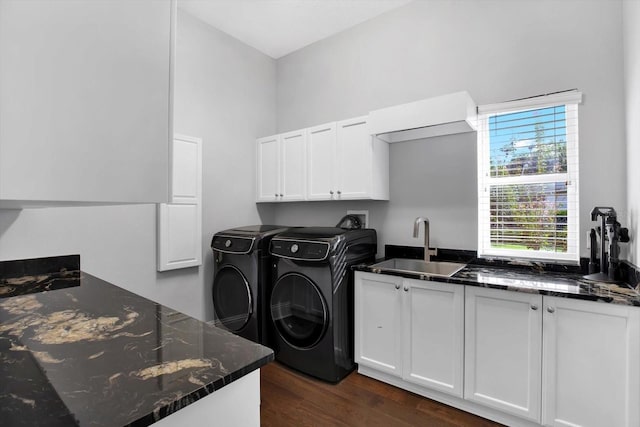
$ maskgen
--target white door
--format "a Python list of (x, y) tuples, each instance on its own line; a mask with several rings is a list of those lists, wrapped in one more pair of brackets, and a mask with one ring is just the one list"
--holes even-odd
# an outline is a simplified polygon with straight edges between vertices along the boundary
[(465, 294), (465, 373), (464, 398), (471, 401), (538, 422), (540, 421), (542, 336), (542, 295), (521, 293), (475, 287), (467, 287)]
[(355, 272), (355, 357), (358, 364), (399, 376), (402, 375), (401, 357), (402, 325), (402, 292), (401, 288), (402, 278), (371, 273)]
[(256, 144), (257, 180), (257, 201), (262, 202), (271, 202), (280, 200), (279, 175), (279, 163), (280, 159), (279, 148), (279, 135), (272, 136), (258, 139)]
[(306, 186), (306, 133), (304, 129), (297, 131), (291, 132), (281, 135), (280, 139), (281, 145), (281, 160), (280, 164), (281, 176), (281, 191), (280, 200), (297, 201), (305, 200)]
[(202, 139), (179, 135), (175, 135), (173, 143), (171, 177), (171, 203), (194, 204), (198, 204), (201, 194), (201, 161), (202, 143)]
[(547, 426), (579, 426), (590, 427), (605, 426), (636, 427), (640, 425), (640, 376), (640, 352), (639, 348), (640, 332), (640, 308), (603, 303), (598, 303), (562, 298), (544, 297), (544, 333), (543, 420)]
[(403, 380), (460, 397), (463, 395), (464, 298), (464, 286), (416, 280), (404, 279), (403, 286), (404, 301), (403, 308), (404, 315), (403, 330)]
[(363, 199), (371, 196), (372, 176), (373, 163), (372, 159), (373, 139), (369, 132), (367, 121), (367, 116), (341, 121), (336, 124), (337, 129), (336, 188), (336, 194), (339, 199)]
[(163, 271), (202, 265), (202, 139), (181, 135), (175, 135), (173, 143), (171, 176), (171, 196), (170, 203), (157, 205), (157, 271)]
[(333, 181), (336, 139), (336, 129), (335, 122), (306, 129), (307, 130), (307, 152), (308, 156), (307, 167), (308, 184), (307, 197), (310, 200), (329, 200), (333, 199), (336, 192)]

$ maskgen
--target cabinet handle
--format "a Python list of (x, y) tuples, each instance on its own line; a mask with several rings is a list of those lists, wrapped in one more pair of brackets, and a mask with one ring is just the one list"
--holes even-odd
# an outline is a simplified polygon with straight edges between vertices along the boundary
[(395, 288), (396, 290), (400, 289), (400, 284), (395, 284)]
[(549, 313), (553, 313), (555, 312), (555, 308), (549, 306), (548, 308), (547, 306), (547, 310)]
[(329, 193), (331, 194), (329, 195), (331, 195), (335, 194), (334, 193), (331, 189)]
[(404, 287), (404, 291), (407, 292), (408, 292), (409, 288), (409, 287), (405, 285)]
[(280, 197), (283, 197), (283, 194), (279, 194)]
[(339, 189), (337, 192), (338, 195), (341, 195), (341, 191)]
[(277, 198), (278, 197), (278, 193), (275, 193), (275, 197)]
[(535, 311), (538, 310), (538, 306), (534, 304), (532, 304), (531, 307), (531, 309)]

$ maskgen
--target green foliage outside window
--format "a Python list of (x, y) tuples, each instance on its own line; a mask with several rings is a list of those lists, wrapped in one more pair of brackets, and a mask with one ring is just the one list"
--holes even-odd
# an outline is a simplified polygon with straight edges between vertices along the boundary
[(567, 185), (565, 181), (543, 182), (535, 182), (535, 176), (554, 174), (563, 174), (567, 172), (567, 156), (565, 106), (559, 106), (521, 112), (496, 115), (489, 118), (490, 142), (490, 177), (495, 178), (529, 176), (534, 178), (532, 183), (509, 183), (501, 184), (494, 181), (490, 187), (490, 234), (491, 246), (495, 248), (539, 250), (559, 252), (567, 252)]

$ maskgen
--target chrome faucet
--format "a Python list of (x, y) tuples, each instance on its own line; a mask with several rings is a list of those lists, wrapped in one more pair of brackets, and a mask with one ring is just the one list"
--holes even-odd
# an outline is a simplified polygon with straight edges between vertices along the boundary
[(429, 218), (419, 217), (414, 221), (413, 237), (418, 238), (419, 233), (419, 229), (420, 223), (424, 222), (425, 226), (424, 249), (424, 262), (430, 262), (430, 255), (437, 256), (437, 249), (429, 249), (429, 240), (430, 236), (429, 229)]

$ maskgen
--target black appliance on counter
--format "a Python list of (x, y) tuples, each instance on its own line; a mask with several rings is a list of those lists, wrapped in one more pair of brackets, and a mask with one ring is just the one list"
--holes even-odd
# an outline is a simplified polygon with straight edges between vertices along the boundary
[[(614, 207), (595, 207), (591, 213), (591, 220), (595, 221), (601, 216), (601, 226), (590, 230), (590, 250), (589, 275), (584, 276), (586, 279), (607, 282), (615, 282), (619, 263), (619, 256), (620, 250), (617, 242), (629, 242), (629, 232), (627, 228), (623, 228), (617, 220), (617, 215)], [(599, 239), (600, 256), (598, 261), (597, 255), (598, 251), (598, 235)], [(608, 241), (608, 245), (604, 242)]]
[(212, 288), (212, 294), (214, 310), (214, 323), (240, 336), (264, 345), (269, 345), (269, 326), (267, 314), (268, 291), (270, 287), (272, 275), (268, 249), (270, 241), (276, 234), (286, 231), (288, 227), (273, 225), (255, 225), (225, 230), (214, 235), (211, 244), (214, 257), (214, 276)]
[(350, 269), (353, 265), (374, 260), (377, 247), (376, 231), (372, 229), (354, 229), (315, 227), (288, 230), (271, 239), (270, 252), (273, 257), (274, 278), (270, 301), (271, 320), (274, 326), (273, 346), (276, 360), (304, 373), (329, 382), (338, 382), (355, 368), (354, 353), (353, 273)]

